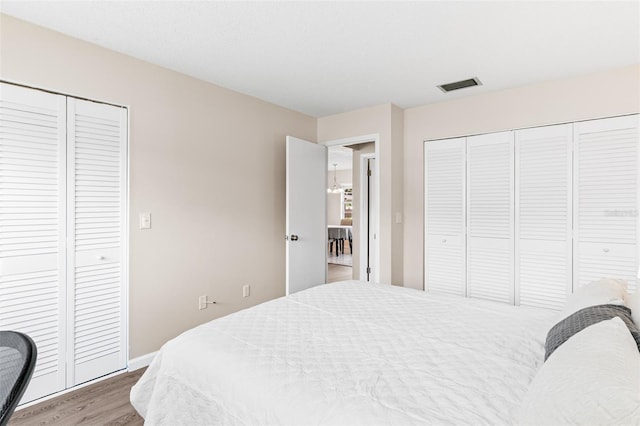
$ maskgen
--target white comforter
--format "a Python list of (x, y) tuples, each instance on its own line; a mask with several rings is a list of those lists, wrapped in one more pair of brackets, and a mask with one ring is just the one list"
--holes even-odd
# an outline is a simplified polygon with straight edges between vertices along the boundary
[(511, 424), (527, 387), (542, 362), (544, 331), (550, 326), (553, 315), (547, 312), (469, 299), (430, 294), (405, 288), (348, 281), (317, 287), (247, 309), (197, 327), (166, 343), (130, 394), (132, 403), (148, 424), (187, 425), (238, 424), (254, 425), (353, 424)]

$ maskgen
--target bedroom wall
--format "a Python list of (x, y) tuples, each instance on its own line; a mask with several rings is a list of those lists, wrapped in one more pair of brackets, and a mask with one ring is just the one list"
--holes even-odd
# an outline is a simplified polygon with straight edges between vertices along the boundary
[(424, 254), (423, 245), (424, 222), (423, 217), (423, 140), (445, 138), (606, 117), (640, 112), (640, 64), (617, 69), (566, 79), (547, 82), (474, 96), (451, 101), (411, 108), (404, 111), (404, 209), (405, 213), (404, 252), (404, 286), (423, 289)]
[[(317, 137), (316, 118), (286, 109), (0, 14), (0, 79), (64, 93), (128, 106), (130, 114), (130, 263), (129, 324), (130, 359), (155, 351), (170, 338), (191, 327), (231, 312), (283, 295), (285, 291), (285, 138), (287, 134), (313, 141)], [(142, 231), (136, 227), (138, 212), (151, 212), (153, 229)], [(202, 311), (197, 309), (198, 296), (206, 294), (219, 304)], [(243, 284), (251, 284), (251, 297), (242, 299)]]
[(343, 113), (319, 118), (317, 122), (318, 130), (317, 138), (318, 142), (323, 142), (346, 138), (375, 134), (379, 134), (379, 138), (380, 202), (380, 233), (379, 237), (380, 245), (380, 282), (402, 285), (403, 279), (402, 261), (403, 237), (403, 230), (402, 223), (395, 223), (395, 213), (402, 214), (404, 193), (402, 188), (403, 182), (402, 166), (403, 156), (403, 141), (402, 136), (404, 123), (403, 110), (392, 104), (384, 104)]

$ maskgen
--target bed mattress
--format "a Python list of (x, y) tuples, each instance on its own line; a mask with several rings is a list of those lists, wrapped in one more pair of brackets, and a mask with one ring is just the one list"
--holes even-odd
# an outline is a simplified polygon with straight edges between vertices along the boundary
[(347, 281), (320, 286), (247, 309), (207, 323), (190, 330), (165, 344), (131, 392), (131, 402), (148, 424), (186, 425), (237, 424), (257, 425), (350, 424), (511, 424), (526, 390), (543, 361), (545, 332), (552, 324), (554, 316), (551, 312), (457, 297), (432, 294), (399, 287)]

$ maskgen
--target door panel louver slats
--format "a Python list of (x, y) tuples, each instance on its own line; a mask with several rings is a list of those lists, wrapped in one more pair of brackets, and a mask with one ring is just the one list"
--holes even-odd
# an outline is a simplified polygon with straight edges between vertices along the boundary
[[(126, 109), (7, 84), (0, 82), (0, 328), (26, 332), (38, 346), (36, 369), (21, 403), (28, 402), (126, 367), (125, 287), (126, 271), (126, 144), (127, 122)], [(0, 353), (0, 365), (5, 360)]]
[(468, 211), (467, 222), (467, 292), (469, 296), (510, 303), (514, 300), (513, 280), (514, 244), (513, 194), (514, 184), (513, 168), (514, 152), (513, 131), (471, 137), (467, 138), (467, 207)]
[(576, 209), (574, 216), (575, 227), (574, 250), (577, 254), (574, 269), (574, 284), (576, 288), (592, 280), (607, 277), (617, 277), (627, 279), (632, 290), (636, 288), (636, 276), (638, 268), (637, 252), (638, 234), (638, 172), (640, 152), (638, 146), (638, 116), (627, 116), (579, 123), (575, 123), (574, 132), (575, 146), (574, 181)]
[(64, 258), (64, 240), (66, 231), (64, 220), (64, 166), (66, 127), (64, 97), (0, 83), (0, 328), (24, 332), (32, 337), (38, 348), (38, 356), (31, 384), (22, 401), (27, 401), (65, 389), (64, 354), (65, 340), (63, 323), (65, 281)]
[[(584, 284), (603, 278), (619, 278), (628, 282), (630, 293), (636, 292), (640, 235), (640, 115), (633, 115), (429, 142), (425, 142), (425, 290), (434, 290), (546, 309), (560, 310), (568, 295)], [(459, 152), (466, 151), (465, 173), (459, 173)], [(464, 199), (459, 196), (461, 175), (465, 178)], [(463, 268), (466, 276), (458, 287), (450, 283), (457, 282)], [(460, 217), (465, 217), (466, 229), (459, 227)]]
[(571, 290), (572, 258), (571, 232), (572, 222), (572, 193), (571, 188), (572, 174), (572, 125), (558, 125), (516, 131), (516, 159), (515, 163), (516, 179), (516, 284), (517, 304), (552, 309), (559, 309), (563, 306), (566, 296)]
[(454, 140), (429, 142), (425, 146), (425, 201), (425, 288), (430, 291), (461, 295), (465, 294), (465, 224), (465, 138)]
[(604, 278), (614, 278), (627, 280), (631, 287), (632, 292), (636, 287), (634, 284), (634, 278), (637, 272), (635, 264), (638, 255), (637, 248), (624, 245), (608, 245), (607, 252), (604, 252), (601, 244), (593, 243), (583, 243), (580, 248), (580, 256), (578, 260), (579, 264), (581, 265), (577, 282), (578, 287), (588, 283), (592, 281)]
[(68, 274), (73, 274), (75, 285), (73, 289), (73, 341), (74, 367), (70, 374), (70, 381), (77, 384), (90, 379), (96, 374), (103, 375), (125, 367), (124, 348), (125, 344), (121, 253), (123, 245), (124, 191), (123, 181), (124, 169), (123, 133), (126, 126), (126, 117), (121, 109), (73, 99), (69, 106), (69, 121), (70, 137), (75, 142), (67, 157), (74, 173), (70, 175), (69, 209), (74, 209), (68, 225), (72, 233), (70, 248), (73, 261)]

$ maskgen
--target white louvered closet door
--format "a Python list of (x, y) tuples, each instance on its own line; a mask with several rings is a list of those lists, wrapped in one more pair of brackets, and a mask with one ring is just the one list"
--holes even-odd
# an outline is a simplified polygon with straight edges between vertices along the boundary
[(465, 138), (425, 142), (425, 290), (464, 296), (466, 287), (466, 268), (465, 261), (466, 255), (465, 222), (466, 218), (465, 189)]
[(468, 205), (467, 218), (467, 296), (514, 304), (514, 150), (513, 131), (467, 137), (467, 201)]
[(515, 251), (516, 304), (553, 309), (561, 309), (567, 294), (571, 292), (572, 282), (572, 238), (571, 234), (572, 222), (572, 124), (517, 130), (515, 134), (515, 169), (516, 197), (515, 204), (516, 214), (515, 219), (516, 253)]
[(628, 281), (632, 290), (636, 285), (636, 276), (638, 265), (638, 208), (639, 152), (638, 115), (575, 123), (574, 128), (574, 225), (574, 289), (596, 279), (606, 277), (621, 278)]
[(0, 328), (24, 332), (33, 338), (38, 348), (37, 364), (30, 385), (21, 401), (29, 401), (65, 389), (65, 332), (64, 328), (65, 298), (65, 138), (66, 129), (65, 97), (16, 86), (0, 83)]
[(69, 98), (68, 103), (68, 230), (69, 234), (68, 255), (68, 273), (70, 285), (68, 293), (69, 315), (68, 319), (69, 351), (72, 357), (68, 371), (68, 382), (73, 385), (125, 368), (126, 364), (125, 294), (123, 261), (126, 257), (125, 247), (126, 163), (127, 112), (124, 108)]

